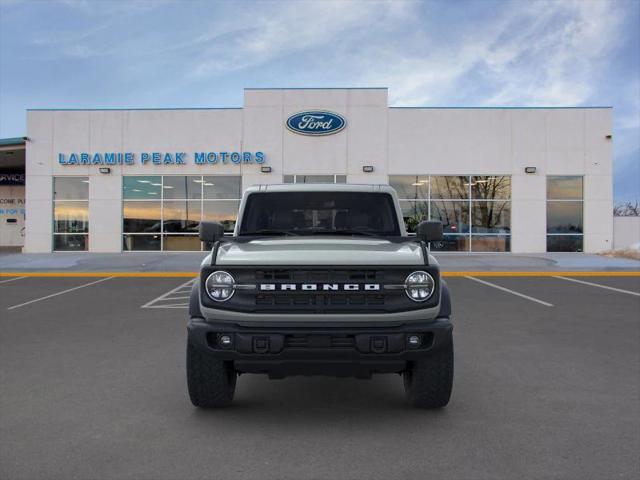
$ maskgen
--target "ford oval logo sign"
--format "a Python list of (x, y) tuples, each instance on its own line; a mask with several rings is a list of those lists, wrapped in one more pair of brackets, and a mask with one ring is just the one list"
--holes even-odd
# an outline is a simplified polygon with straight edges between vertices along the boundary
[(296, 133), (306, 135), (317, 136), (334, 134), (345, 128), (346, 124), (346, 120), (340, 115), (336, 113), (325, 111), (307, 111), (297, 113), (289, 117), (286, 123), (288, 129)]

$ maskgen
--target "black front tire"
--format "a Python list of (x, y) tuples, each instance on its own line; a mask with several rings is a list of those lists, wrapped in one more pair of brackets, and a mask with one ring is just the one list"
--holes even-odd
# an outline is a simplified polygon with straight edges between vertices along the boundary
[(198, 349), (188, 342), (186, 363), (187, 369), (187, 380), (189, 396), (193, 405), (202, 408), (216, 408), (228, 406), (232, 402), (235, 390), (237, 375), (231, 363), (219, 360)]
[(403, 374), (404, 384), (407, 399), (414, 407), (430, 409), (442, 408), (448, 404), (451, 394), (453, 381), (454, 365), (453, 342), (451, 341), (446, 345), (435, 351), (427, 358), (411, 363)]

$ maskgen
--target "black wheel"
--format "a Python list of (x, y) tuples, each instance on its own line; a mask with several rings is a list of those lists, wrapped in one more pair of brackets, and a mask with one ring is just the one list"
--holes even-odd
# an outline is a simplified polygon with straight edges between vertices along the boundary
[(230, 362), (221, 361), (201, 351), (188, 342), (187, 347), (187, 380), (190, 399), (194, 406), (205, 408), (227, 407), (232, 401), (235, 389), (237, 375)]
[(427, 358), (411, 363), (403, 375), (405, 391), (408, 400), (414, 407), (431, 409), (445, 407), (448, 403), (451, 395), (453, 379), (454, 366), (453, 341), (434, 352)]

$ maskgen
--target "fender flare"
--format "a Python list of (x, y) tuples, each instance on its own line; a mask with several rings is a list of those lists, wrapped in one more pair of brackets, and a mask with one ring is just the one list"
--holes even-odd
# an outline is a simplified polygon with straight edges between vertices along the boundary
[(204, 318), (202, 314), (200, 309), (199, 286), (200, 286), (199, 277), (197, 281), (193, 284), (190, 295), (189, 304), (189, 314), (191, 318)]
[(441, 278), (441, 290), (442, 288), (441, 297), (441, 303), (440, 308), (439, 317), (450, 317), (452, 312), (451, 303), (451, 298), (449, 289), (447, 283)]

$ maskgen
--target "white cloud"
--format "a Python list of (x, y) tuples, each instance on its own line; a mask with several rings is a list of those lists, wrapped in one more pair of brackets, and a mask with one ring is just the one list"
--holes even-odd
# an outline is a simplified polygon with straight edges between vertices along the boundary
[[(617, 41), (616, 30), (621, 20), (621, 12), (612, 8), (610, 3), (585, 1), (559, 4), (559, 8), (546, 14), (547, 20), (536, 29), (531, 29), (525, 37), (521, 38), (519, 56), (526, 57), (522, 65), (517, 65), (517, 55), (512, 63), (516, 63), (512, 69), (508, 69), (509, 80), (503, 83), (502, 90), (488, 100), (489, 104), (520, 102), (531, 104), (562, 105), (578, 105), (587, 101), (594, 91), (594, 70), (601, 64), (607, 52), (614, 47)], [(530, 15), (544, 14), (534, 10)]]
[[(392, 102), (396, 105), (419, 105), (435, 101), (439, 104), (456, 102), (469, 86), (482, 86), (484, 97), (477, 100), (479, 104), (490, 105), (526, 104), (531, 105), (578, 105), (588, 100), (594, 89), (594, 70), (617, 42), (616, 30), (624, 13), (609, 2), (574, 1), (570, 2), (518, 2), (505, 4), (506, 8), (484, 25), (473, 25), (469, 33), (458, 38), (443, 38), (441, 44), (409, 57), (403, 54), (403, 45), (399, 44), (387, 53), (387, 58), (378, 58), (379, 68), (363, 76), (365, 82), (389, 84)], [(403, 59), (393, 62), (393, 57)]]
[[(278, 59), (293, 53), (303, 54), (324, 46), (334, 45), (351, 32), (378, 20), (392, 21), (406, 17), (408, 4), (390, 1), (377, 2), (328, 1), (316, 2), (257, 3), (252, 11), (245, 9), (235, 12), (236, 17), (234, 23), (237, 27), (230, 29), (214, 24), (209, 32), (199, 39), (200, 44), (207, 44), (204, 50), (198, 57), (193, 73), (195, 77), (213, 76), (256, 66)], [(340, 68), (340, 62), (335, 62), (335, 68)]]
[[(87, 58), (109, 56), (129, 74), (153, 69), (173, 59), (183, 66), (175, 71), (174, 83), (209, 80), (287, 59), (306, 75), (305, 83), (322, 85), (328, 77), (343, 78), (346, 84), (389, 86), (391, 103), (398, 106), (453, 104), (472, 101), (480, 105), (581, 105), (594, 93), (594, 74), (618, 39), (616, 31), (624, 12), (613, 3), (597, 1), (510, 2), (485, 21), (468, 22), (460, 34), (450, 34), (445, 28), (438, 36), (429, 30), (437, 29), (437, 14), (431, 15), (431, 4), (395, 1), (260, 2), (220, 4), (204, 9), (197, 26), (187, 23), (167, 24), (172, 35), (165, 35), (148, 25), (132, 31), (121, 26), (122, 17), (146, 19), (149, 9), (161, 5), (156, 2), (109, 2), (108, 7), (96, 9), (87, 0), (68, 2), (70, 6), (96, 20), (89, 28), (38, 33), (32, 44), (47, 48), (48, 57)], [(289, 72), (271, 72), (282, 82)], [(111, 32), (122, 31), (115, 39)]]

